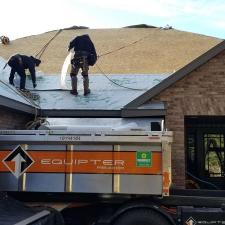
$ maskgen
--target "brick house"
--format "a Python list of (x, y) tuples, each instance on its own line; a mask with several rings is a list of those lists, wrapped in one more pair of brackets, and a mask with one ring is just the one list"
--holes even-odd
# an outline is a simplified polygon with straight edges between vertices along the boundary
[[(107, 118), (165, 118), (165, 128), (174, 132), (174, 142), (172, 148), (172, 161), (173, 169), (172, 173), (173, 183), (176, 187), (184, 188), (187, 179), (192, 179), (200, 186), (204, 188), (212, 188), (216, 186), (222, 189), (225, 189), (225, 107), (225, 40), (214, 47), (149, 90), (117, 110), (107, 110), (103, 108), (98, 110), (88, 109), (70, 109), (58, 110), (50, 109), (38, 110), (36, 114), (48, 117), (65, 117), (69, 118), (74, 117), (78, 118), (82, 117)], [(22, 129), (24, 122), (29, 120), (34, 114), (34, 107), (25, 104), (12, 102), (4, 100), (0, 102), (2, 114), (5, 114), (6, 119), (1, 119), (1, 129), (9, 128), (12, 129)], [(17, 109), (18, 114), (13, 113), (8, 109)], [(10, 127), (11, 123), (16, 124)]]
[(8, 98), (0, 95), (0, 130), (9, 129), (17, 129), (17, 130), (21, 129), (26, 129), (25, 125), (34, 119), (34, 115), (35, 111), (34, 109), (35, 108), (30, 105), (19, 102), (13, 99)]
[(225, 169), (224, 164), (225, 144), (225, 41), (223, 41), (211, 49), (204, 54), (176, 72), (153, 88), (142, 95), (126, 106), (126, 108), (136, 108), (148, 102), (164, 102), (166, 109), (165, 123), (167, 129), (174, 132), (174, 143), (172, 148), (173, 182), (176, 186), (181, 188), (185, 187), (185, 179), (189, 176), (201, 185), (211, 188), (215, 186), (225, 189)]

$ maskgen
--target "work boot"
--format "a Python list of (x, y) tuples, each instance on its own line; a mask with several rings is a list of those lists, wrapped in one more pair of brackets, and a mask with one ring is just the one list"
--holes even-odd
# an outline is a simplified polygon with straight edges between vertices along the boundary
[(14, 86), (14, 77), (11, 77), (10, 75), (9, 80), (9, 84)]
[(85, 96), (89, 94), (90, 93), (89, 84), (89, 79), (90, 78), (87, 77), (83, 78), (83, 80), (84, 94)]
[(74, 95), (78, 95), (77, 88), (77, 76), (71, 76), (71, 82), (72, 90), (69, 92)]
[(30, 91), (24, 88), (22, 89), (20, 88), (19, 90), (25, 93), (28, 93)]
[(15, 83), (10, 81), (10, 83), (9, 81), (10, 85), (15, 86), (14, 84)]
[(72, 90), (69, 92), (73, 95), (78, 95), (78, 94), (77, 90)]

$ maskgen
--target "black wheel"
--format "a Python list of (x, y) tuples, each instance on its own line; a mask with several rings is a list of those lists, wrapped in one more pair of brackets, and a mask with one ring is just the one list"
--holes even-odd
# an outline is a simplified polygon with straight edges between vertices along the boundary
[(161, 214), (150, 209), (133, 209), (126, 212), (120, 216), (114, 221), (113, 225), (171, 225), (171, 223), (164, 218)]

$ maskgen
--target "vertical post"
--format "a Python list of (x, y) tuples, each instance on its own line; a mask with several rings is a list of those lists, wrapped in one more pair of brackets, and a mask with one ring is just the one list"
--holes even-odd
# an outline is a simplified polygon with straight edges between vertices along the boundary
[[(113, 169), (113, 193), (120, 193), (120, 174), (115, 174)], [(113, 148), (113, 160), (114, 158), (114, 152), (119, 152), (120, 150), (120, 145), (114, 145)]]
[[(23, 173), (21, 177), (22, 189), (22, 191), (26, 191), (26, 186), (27, 178), (27, 174), (25, 173)], [(26, 144), (22, 144), (21, 146), (26, 152), (28, 148), (28, 145)]]
[(66, 169), (65, 173), (66, 171), (65, 180), (66, 178), (65, 187), (65, 191), (68, 192), (72, 192), (72, 181), (73, 175), (72, 171), (73, 167), (73, 155), (74, 145), (67, 145), (66, 158), (66, 162), (69, 164), (66, 164)]
[(172, 137), (166, 136), (162, 136), (162, 170), (163, 182), (163, 186), (162, 195), (165, 196), (169, 196), (169, 190), (171, 183), (171, 153)]

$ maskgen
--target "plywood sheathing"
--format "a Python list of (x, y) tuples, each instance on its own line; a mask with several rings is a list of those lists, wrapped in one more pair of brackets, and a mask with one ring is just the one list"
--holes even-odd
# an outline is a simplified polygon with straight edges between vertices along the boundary
[[(100, 55), (132, 43), (145, 37), (144, 39), (137, 43), (121, 50), (100, 58), (98, 63), (105, 73), (117, 73), (121, 74), (140, 73), (170, 73), (179, 69), (221, 41), (220, 39), (176, 30), (172, 29), (168, 30), (164, 30), (157, 28), (122, 28), (120, 29), (89, 29), (65, 30), (59, 34), (46, 50), (42, 57), (42, 63), (39, 69), (46, 73), (60, 73), (63, 62), (68, 53), (67, 50), (68, 44), (75, 36), (88, 33), (95, 44), (98, 54)], [(30, 55), (35, 55), (54, 35), (58, 31), (53, 31), (38, 35), (21, 38), (11, 42), (11, 44), (6, 46), (0, 44), (0, 56), (6, 59), (13, 54), (18, 53)], [(99, 73), (99, 69), (95, 66), (90, 68), (90, 73)]]

